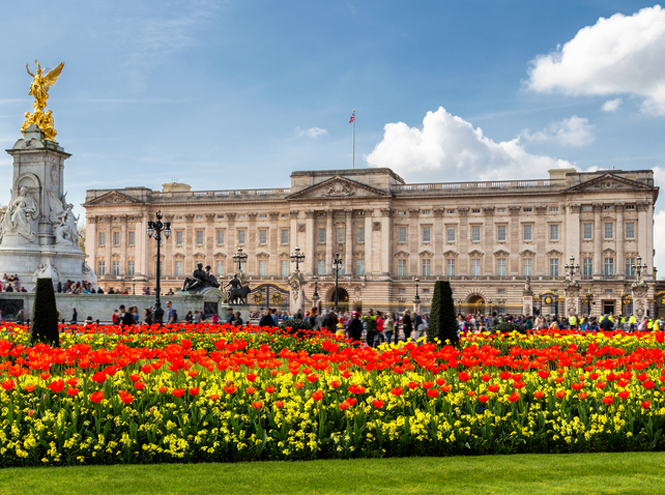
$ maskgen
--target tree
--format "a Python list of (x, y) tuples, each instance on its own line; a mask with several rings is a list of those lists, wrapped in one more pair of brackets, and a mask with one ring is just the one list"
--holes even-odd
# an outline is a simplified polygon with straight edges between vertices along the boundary
[(433, 343), (437, 338), (442, 344), (449, 340), (452, 345), (458, 345), (459, 341), (458, 332), (458, 326), (455, 314), (455, 310), (451, 287), (449, 282), (440, 280), (435, 283), (431, 306), (430, 317), (428, 327), (428, 340)]
[(51, 278), (39, 278), (36, 282), (36, 286), (30, 333), (30, 338), (31, 344), (39, 342), (45, 343), (55, 347), (59, 347), (59, 339), (58, 316), (55, 294), (53, 283)]

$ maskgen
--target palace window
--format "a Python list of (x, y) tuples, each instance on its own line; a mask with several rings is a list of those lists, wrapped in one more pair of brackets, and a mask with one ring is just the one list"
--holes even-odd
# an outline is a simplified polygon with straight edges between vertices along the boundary
[(115, 246), (119, 246), (120, 244), (120, 232), (113, 232), (113, 245)]
[(99, 232), (98, 238), (99, 242), (99, 246), (105, 246), (105, 232)]
[(105, 275), (105, 261), (98, 261), (97, 268), (97, 274), (100, 275)]
[(583, 226), (583, 240), (592, 240), (593, 238), (593, 224), (591, 223), (584, 223)]
[(422, 241), (423, 243), (427, 243), (431, 242), (431, 228), (429, 227), (423, 227), (422, 230)]
[(183, 261), (179, 260), (177, 261), (175, 261), (175, 276), (182, 276), (183, 274)]
[(610, 240), (614, 238), (613, 233), (613, 223), (605, 223), (604, 226), (604, 237), (606, 240)]
[(176, 245), (181, 246), (183, 243), (183, 231), (179, 230), (181, 231), (176, 231), (175, 242)]
[(267, 261), (265, 260), (260, 260), (259, 263), (259, 276), (267, 276)]
[(400, 259), (398, 260), (397, 275), (400, 276), (406, 276), (407, 274), (407, 267), (406, 260), (404, 259)]
[(130, 246), (134, 246), (135, 244), (135, 231), (129, 231), (128, 234), (128, 245)]
[(500, 225), (498, 226), (497, 227), (497, 241), (502, 242), (506, 241), (506, 226), (504, 225)]
[(319, 228), (318, 231), (318, 243), (323, 244), (326, 242), (326, 229), (324, 228)]
[(284, 244), (289, 244), (289, 229), (282, 229), (281, 232), (281, 244), (286, 245)]
[(222, 260), (218, 260), (216, 263), (216, 273), (218, 277), (220, 277), (224, 276), (224, 261)]
[(550, 241), (558, 241), (559, 239), (559, 225), (557, 224), (550, 224), (549, 228), (550, 232), (549, 233)]
[(136, 275), (135, 274), (135, 262), (133, 261), (128, 261), (127, 271), (127, 275), (132, 276)]
[(431, 274), (431, 260), (429, 259), (422, 259), (421, 262), (421, 275), (424, 276), (430, 276)]
[(614, 258), (612, 257), (606, 257), (608, 258), (604, 258), (604, 275), (605, 275), (609, 276), (614, 275)]
[(635, 274), (635, 269), (633, 266), (635, 263), (635, 258), (633, 257), (627, 257), (625, 260), (625, 272), (627, 276), (634, 276)]
[(398, 242), (401, 243), (406, 243), (407, 234), (407, 230), (406, 227), (399, 227), (398, 230)]
[(197, 230), (196, 233), (196, 244), (199, 245), (203, 245), (204, 241), (204, 231), (202, 230)]
[(625, 227), (625, 238), (628, 239), (634, 239), (635, 237), (635, 223), (633, 222), (626, 222)]
[(216, 237), (217, 235), (217, 245), (224, 245), (225, 241), (225, 231), (223, 230), (217, 230)]
[(498, 258), (497, 261), (497, 275), (500, 276), (506, 276), (506, 259), (504, 258)]
[(532, 239), (532, 225), (523, 225), (523, 240), (526, 241), (531, 241)]
[(246, 231), (244, 230), (238, 230), (238, 244), (240, 245), (244, 245), (246, 241)]
[(364, 276), (365, 274), (365, 260), (363, 259), (360, 259), (356, 260), (356, 275), (360, 276)]
[(357, 230), (357, 243), (364, 243), (365, 239), (365, 231), (364, 227), (359, 227)]
[(550, 276), (559, 276), (559, 259), (557, 258), (553, 258), (549, 260), (550, 262)]
[(263, 229), (259, 230), (259, 244), (262, 245), (266, 245), (267, 243), (267, 231), (266, 229)]
[(471, 275), (474, 276), (480, 276), (481, 274), (481, 260), (479, 259), (472, 259), (471, 262)]
[(326, 264), (325, 260), (318, 260), (317, 263), (317, 274), (320, 275), (325, 275), (326, 273)]
[(280, 265), (280, 272), (281, 276), (286, 277), (289, 275), (289, 264), (288, 260), (281, 260)]
[(454, 259), (447, 259), (446, 262), (446, 275), (449, 276), (455, 276), (456, 274), (456, 260)]
[(480, 235), (481, 227), (477, 225), (475, 225), (471, 227), (471, 238), (472, 242), (480, 242)]
[(345, 229), (343, 228), (337, 228), (337, 243), (344, 243), (345, 241)]
[(587, 277), (591, 277), (593, 274), (593, 259), (591, 258), (584, 258), (583, 261), (583, 276)]
[(112, 275), (117, 276), (121, 275), (120, 274), (120, 262), (118, 261), (112, 261)]
[(448, 243), (455, 243), (456, 231), (455, 227), (447, 227), (447, 236), (446, 238)]
[(522, 261), (522, 272), (523, 276), (533, 276), (533, 259), (529, 258), (524, 258)]

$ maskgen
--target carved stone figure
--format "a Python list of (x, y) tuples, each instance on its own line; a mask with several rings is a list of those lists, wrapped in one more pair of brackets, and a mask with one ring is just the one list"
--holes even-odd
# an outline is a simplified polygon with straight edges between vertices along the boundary
[(3, 217), (2, 226), (3, 235), (9, 232), (16, 232), (30, 242), (34, 242), (36, 236), (32, 224), (39, 216), (39, 206), (35, 199), (30, 196), (27, 187), (22, 186), (19, 191), (19, 195), (10, 203)]
[(203, 263), (199, 262), (196, 269), (193, 272), (192, 278), (188, 277), (184, 281), (182, 290), (190, 292), (199, 292), (206, 288), (211, 288), (209, 287), (218, 288), (220, 285), (216, 279), (210, 272), (211, 268), (209, 264), (204, 271), (203, 267)]
[(53, 232), (56, 239), (56, 244), (64, 244), (79, 247), (79, 236), (77, 223), (79, 219), (73, 213), (73, 204), (66, 204), (65, 196), (60, 200), (53, 191), (49, 189), (47, 193), (50, 211), (49, 218), (53, 227)]
[(39, 278), (51, 278), (54, 284), (57, 284), (60, 280), (60, 275), (56, 267), (47, 261), (47, 262), (39, 264), (37, 269), (33, 273), (33, 281), (35, 281)]
[(347, 184), (340, 182), (335, 182), (328, 187), (321, 195), (327, 197), (340, 196), (354, 196), (355, 192), (351, 186)]
[(49, 96), (48, 92), (50, 88), (57, 80), (64, 67), (64, 62), (46, 74), (37, 60), (36, 61), (37, 67), (36, 74), (31, 73), (27, 63), (26, 67), (28, 74), (33, 77), (33, 81), (31, 82), (29, 94), (34, 97), (34, 101), (33, 105), (35, 112), (31, 115), (26, 113), (26, 120), (22, 127), (22, 131), (25, 131), (29, 125), (34, 124), (44, 133), (45, 139), (53, 141), (57, 133), (53, 126), (53, 119), (50, 111), (44, 113), (44, 110), (47, 105), (47, 100)]
[(224, 289), (231, 287), (227, 293), (227, 299), (229, 304), (247, 304), (247, 297), (250, 291), (249, 285), (242, 285), (240, 279), (237, 274), (235, 274), (226, 285)]

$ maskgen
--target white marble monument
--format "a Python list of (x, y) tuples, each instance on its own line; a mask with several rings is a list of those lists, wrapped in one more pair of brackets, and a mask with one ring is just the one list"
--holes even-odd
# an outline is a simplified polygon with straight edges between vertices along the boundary
[(24, 137), (18, 140), (12, 148), (6, 151), (13, 157), (13, 177), (11, 187), (11, 198), (0, 218), (0, 274), (18, 275), (20, 284), (28, 290), (32, 289), (37, 278), (51, 277), (55, 283), (70, 280), (91, 282), (95, 287), (97, 278), (85, 261), (86, 256), (80, 248), (77, 224), (78, 219), (72, 212), (73, 205), (66, 203), (63, 182), (64, 161), (71, 156), (57, 142), (45, 139), (45, 135), (37, 125), (31, 124), (24, 129)]

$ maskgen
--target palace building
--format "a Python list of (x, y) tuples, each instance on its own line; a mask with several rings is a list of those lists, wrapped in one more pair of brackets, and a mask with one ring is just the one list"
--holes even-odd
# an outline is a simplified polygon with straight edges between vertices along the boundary
[(251, 287), (268, 282), (286, 288), (293, 269), (290, 257), (298, 246), (306, 258), (300, 267), (306, 279), (304, 308), (311, 305), (315, 287), (323, 307), (335, 300), (334, 256), (338, 253), (344, 263), (338, 279), (338, 300), (353, 307), (400, 310), (411, 306), (417, 290), (426, 312), (436, 279), (449, 279), (459, 311), (491, 311), (522, 313), (525, 289), (533, 294), (533, 313), (564, 314), (564, 290), (571, 256), (581, 268), (575, 277), (579, 284), (581, 313), (631, 313), (631, 286), (635, 280), (636, 260), (642, 258), (643, 278), (648, 286), (651, 315), (655, 308), (653, 218), (658, 191), (651, 170), (579, 173), (572, 169), (551, 169), (548, 179), (408, 184), (389, 168), (366, 169), (292, 172), (290, 188), (192, 191), (187, 184), (165, 184), (161, 192), (142, 187), (87, 191), (86, 254), (102, 288), (142, 292), (144, 287), (155, 288), (156, 243), (146, 235), (147, 222), (159, 210), (171, 222), (172, 236), (162, 242), (162, 292), (180, 289), (185, 276), (189, 276), (200, 260), (225, 284), (237, 268), (232, 259), (240, 247), (248, 256), (242, 271)]

